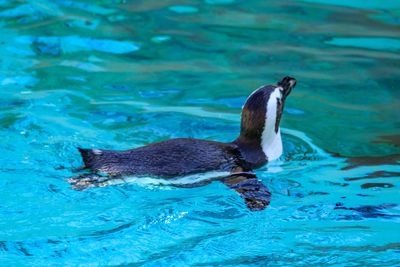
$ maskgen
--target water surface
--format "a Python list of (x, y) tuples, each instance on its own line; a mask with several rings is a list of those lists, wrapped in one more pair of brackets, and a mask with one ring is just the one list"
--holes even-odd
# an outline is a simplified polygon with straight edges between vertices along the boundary
[[(82, 265), (87, 266), (121, 265), (170, 266), (306, 266), (315, 265), (394, 266), (400, 264), (400, 201), (399, 196), (400, 130), (400, 3), (396, 1), (326, 1), (320, 0), (286, 1), (195, 0), (179, 1), (86, 1), (48, 0), (14, 1), (0, 0), (0, 215), (0, 266)], [(189, 189), (135, 184), (129, 184), (78, 191), (72, 190), (65, 179), (74, 175), (73, 169), (82, 165), (76, 146), (114, 149), (127, 149), (175, 137), (190, 137), (224, 141), (232, 141), (238, 135), (241, 106), (249, 94), (260, 85), (274, 82), (287, 75), (295, 76), (299, 83), (288, 99), (282, 121), (285, 154), (280, 159), (257, 171), (257, 175), (271, 190), (273, 197), (269, 208), (261, 212), (250, 212), (236, 193), (218, 182), (202, 187)]]

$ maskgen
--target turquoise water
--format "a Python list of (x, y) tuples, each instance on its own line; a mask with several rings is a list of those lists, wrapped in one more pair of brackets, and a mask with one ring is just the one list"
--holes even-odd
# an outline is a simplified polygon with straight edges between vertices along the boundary
[[(333, 1), (315, 0), (293, 1), (188, 0), (184, 1), (88, 1), (48, 0), (12, 1), (0, 0), (0, 257), (0, 266), (25, 266), (65, 265), (100, 266), (109, 265), (150, 266), (400, 266), (400, 132), (400, 1)], [(224, 141), (232, 141), (238, 135), (241, 106), (249, 94), (260, 85), (275, 82), (287, 74), (296, 77), (299, 83), (288, 99), (281, 124), (283, 128), (284, 156), (255, 172), (272, 192), (271, 206), (261, 212), (250, 212), (236, 193), (217, 181), (204, 187), (190, 188), (128, 184), (78, 191), (72, 190), (65, 179), (75, 175), (74, 169), (82, 164), (76, 146), (125, 149), (175, 137), (190, 137)]]

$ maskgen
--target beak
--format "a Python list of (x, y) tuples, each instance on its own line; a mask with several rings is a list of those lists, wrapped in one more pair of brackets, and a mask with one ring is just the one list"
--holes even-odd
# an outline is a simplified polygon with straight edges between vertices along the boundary
[(285, 76), (281, 81), (277, 83), (277, 85), (283, 88), (283, 98), (285, 98), (289, 95), (291, 91), (295, 86), (297, 82), (296, 79), (288, 76)]

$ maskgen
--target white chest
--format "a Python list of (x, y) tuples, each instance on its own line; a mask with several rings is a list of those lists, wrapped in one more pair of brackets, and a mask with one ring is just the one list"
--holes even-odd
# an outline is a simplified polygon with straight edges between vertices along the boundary
[(267, 157), (268, 161), (270, 161), (274, 160), (278, 158), (282, 155), (283, 150), (281, 136), (280, 129), (279, 129), (277, 134), (275, 134), (267, 139), (263, 140), (262, 144), (262, 148), (264, 153)]
[(277, 118), (278, 101), (281, 97), (281, 91), (277, 88), (270, 96), (267, 104), (266, 113), (266, 119), (262, 136), (261, 145), (264, 153), (267, 157), (268, 161), (274, 160), (280, 157), (283, 151), (282, 144), (280, 129), (279, 128), (277, 134), (275, 131), (275, 126)]

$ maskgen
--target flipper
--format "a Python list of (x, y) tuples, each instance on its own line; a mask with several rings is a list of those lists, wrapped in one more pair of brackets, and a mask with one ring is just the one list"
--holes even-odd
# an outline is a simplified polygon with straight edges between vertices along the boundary
[(267, 187), (260, 181), (257, 178), (253, 173), (242, 172), (238, 173), (232, 173), (231, 176), (225, 178), (220, 181), (237, 192), (244, 200), (248, 208), (253, 211), (257, 211), (265, 209), (269, 205), (271, 197), (271, 194)]

